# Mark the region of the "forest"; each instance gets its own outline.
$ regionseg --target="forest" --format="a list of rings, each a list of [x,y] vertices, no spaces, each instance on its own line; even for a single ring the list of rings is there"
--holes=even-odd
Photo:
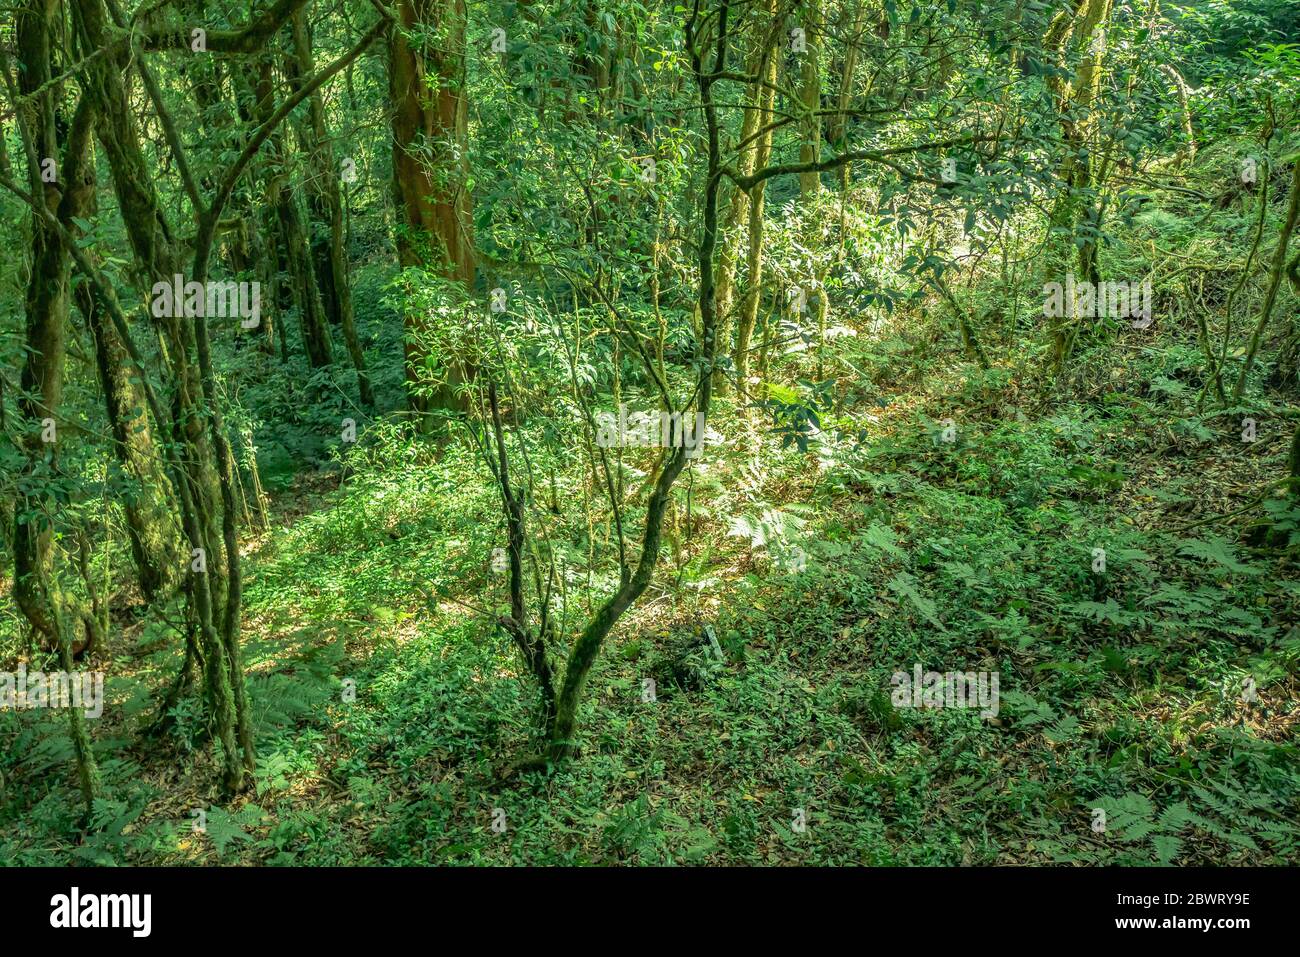
[[[0,14],[0,865],[20,866],[1243,866],[1300,864],[1300,2],[1272,0],[8,0]]]

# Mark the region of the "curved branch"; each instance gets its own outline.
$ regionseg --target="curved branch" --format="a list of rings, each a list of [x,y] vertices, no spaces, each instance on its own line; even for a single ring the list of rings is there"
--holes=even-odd
[[[759,183],[778,175],[826,171],[839,168],[847,163],[867,160],[891,168],[908,179],[938,186],[948,185],[941,181],[912,172],[892,161],[888,157],[992,141],[998,138],[995,134],[983,134],[944,141],[880,150],[861,150],[848,152],[825,160],[813,162],[780,164],[764,168],[746,176],[741,176],[728,166],[720,171],[733,181],[738,188],[747,192]]]

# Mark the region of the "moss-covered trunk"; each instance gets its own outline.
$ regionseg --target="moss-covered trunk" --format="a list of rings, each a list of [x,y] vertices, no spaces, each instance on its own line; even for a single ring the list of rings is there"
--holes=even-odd
[[[574,754],[578,712],[589,673],[603,644],[616,623],[649,586],[658,563],[665,513],[671,500],[673,486],[688,461],[684,443],[665,450],[663,464],[648,500],[639,558],[632,574],[624,577],[618,590],[598,609],[570,649],[550,735],[549,757],[557,762]],[[707,130],[707,156],[703,195],[702,225],[698,256],[697,306],[700,317],[700,366],[696,397],[698,438],[702,439],[712,397],[712,367],[717,354],[716,263],[719,227],[718,209],[722,170],[719,125],[711,76],[725,70],[729,6],[723,2],[718,29],[720,35],[711,67],[706,72],[694,33],[694,19],[688,22],[686,38]]]
[[[747,247],[743,296],[736,328],[733,361],[739,389],[743,393],[748,392],[749,354],[762,296],[763,270],[762,258],[764,242],[766,181],[761,181],[751,188],[747,208]],[[766,62],[763,91],[759,111],[762,118],[761,134],[756,139],[752,170],[764,168],[770,159],[773,130],[763,128],[771,122],[778,71],[779,58],[771,55]]]
[[[180,549],[181,533],[176,514],[177,506],[167,478],[164,465],[145,406],[145,399],[121,341],[109,322],[99,314],[100,306],[85,283],[77,286],[76,297],[93,339],[97,373],[103,396],[116,461],[129,485],[121,500],[137,578],[143,596],[149,601],[169,593],[181,580],[182,558]]]
[[[24,475],[17,484],[13,534],[14,600],[50,651],[58,651],[61,638],[59,619],[65,614],[86,627],[86,639],[72,642],[77,655],[98,637],[98,618],[73,595],[61,589],[54,565],[53,492],[59,481],[59,448],[70,298],[70,261],[68,249],[56,230],[40,216],[32,217],[31,262],[25,297],[25,346],[17,408],[25,456]],[[18,117],[28,161],[30,191],[65,225],[84,214],[93,188],[93,171],[88,158],[94,114],[84,99],[72,119],[61,151],[56,127],[66,123],[66,118],[56,118],[55,95],[53,89],[27,100]],[[51,76],[52,41],[59,6],[55,0],[29,0],[18,20],[17,36],[20,92],[31,95],[45,86]]]
[[[332,363],[332,342],[311,252],[310,240],[291,180],[288,154],[283,135],[278,132],[271,136],[268,146],[266,194],[267,207],[274,210],[280,244],[285,256],[293,302],[298,318],[301,341],[310,365],[317,369]],[[265,122],[275,110],[273,73],[270,59],[264,59],[260,67],[255,115],[260,122]]]
[[[202,640],[214,723],[225,756],[225,785],[231,792],[243,789],[245,768],[236,739],[236,726],[249,717],[237,713],[237,704],[242,698],[243,673],[232,665],[228,643],[223,638],[228,590],[226,553],[222,535],[223,517],[217,475],[218,451],[204,427],[208,419],[198,371],[192,359],[197,345],[191,320],[164,309],[155,318],[164,343],[172,390],[172,428],[180,449],[172,484],[181,506],[181,521],[190,551],[190,584]],[[122,55],[99,57],[85,69],[86,92],[94,104],[99,121],[96,129],[110,168],[119,208],[139,269],[151,283],[172,283],[174,276],[183,272],[179,246],[157,195],[150,166],[141,149],[135,115],[123,79],[130,59]],[[109,44],[110,22],[103,0],[77,0],[77,24],[87,48],[96,49]]]
[[[355,326],[344,237],[344,215],[339,173],[330,147],[323,96],[317,91],[309,96],[307,122],[300,127],[300,137],[309,158],[311,174],[307,178],[307,197],[309,213],[313,221],[312,246],[316,276],[326,317],[329,322],[340,326],[348,353],[357,375],[359,398],[364,406],[374,408],[374,397]],[[304,12],[300,9],[292,18],[294,48],[293,69],[295,85],[314,72],[311,42]]]
[[[472,233],[471,199],[468,187],[468,106],[465,94],[466,14],[464,0],[397,0],[397,23],[391,32],[389,50],[389,88],[393,135],[393,185],[398,225],[396,239],[400,265],[424,267],[462,286],[467,294],[473,289],[475,274]],[[454,396],[456,385],[472,376],[473,370],[451,363],[449,380],[433,398],[421,394],[416,386],[425,376],[428,348],[424,316],[408,311],[406,322],[405,363],[411,409],[422,414],[433,408],[463,408],[463,403]]]

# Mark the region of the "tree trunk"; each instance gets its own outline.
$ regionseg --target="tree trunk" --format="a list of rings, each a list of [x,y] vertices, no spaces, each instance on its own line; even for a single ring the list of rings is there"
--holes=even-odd
[[[302,139],[310,159],[310,174],[307,178],[308,207],[312,217],[323,229],[312,232],[316,274],[327,321],[341,326],[346,347],[358,378],[358,390],[361,403],[368,408],[374,408],[374,397],[355,327],[344,240],[344,216],[339,174],[329,143],[323,96],[317,90],[308,97],[308,122],[302,129]],[[300,8],[292,17],[294,46],[295,86],[314,73],[311,43],[304,10]]]
[[[279,238],[286,256],[291,289],[304,350],[311,367],[320,368],[332,363],[332,343],[312,257],[310,239],[307,233],[289,171],[288,154],[283,135],[278,131],[272,135],[268,144],[267,205],[275,211]],[[275,110],[272,66],[268,59],[263,59],[260,70],[255,115],[264,123]]]
[[[1098,205],[1087,196],[1095,186],[1089,142],[1095,131],[1094,107],[1100,90],[1108,24],[1113,0],[1077,0],[1073,14],[1064,11],[1054,18],[1044,39],[1045,49],[1060,51],[1069,43],[1081,58],[1072,84],[1049,78],[1057,100],[1065,152],[1060,171],[1064,189],[1051,215],[1051,225],[1056,228],[1071,227],[1071,239],[1082,229],[1094,230],[1100,227]],[[1058,320],[1053,331],[1053,362],[1060,369],[1069,357],[1078,325],[1078,318],[1066,315]],[[1077,263],[1082,281],[1097,283],[1100,278],[1096,240],[1090,236],[1077,245]]]
[[[49,477],[57,477],[60,418],[68,328],[70,262],[68,249],[54,228],[40,216],[33,216],[31,264],[25,299],[26,330],[25,355],[17,407],[27,459],[14,512],[14,599],[49,651],[59,651],[61,639],[60,620],[66,610],[86,627],[86,640],[73,643],[72,654],[79,654],[96,640],[99,621],[73,594],[62,591],[54,570],[53,501],[36,489],[52,487]],[[20,129],[28,152],[30,189],[65,226],[85,213],[93,188],[93,167],[89,161],[93,119],[90,102],[82,99],[66,135],[66,147],[59,153],[53,90],[29,100],[19,112]],[[18,18],[17,38],[20,92],[29,95],[43,86],[51,77],[51,41],[58,10],[57,0],[30,0]]]
[[[1282,282],[1289,244],[1300,216],[1300,156],[1293,160],[1292,180],[1287,212],[1274,254],[1267,287],[1257,323],[1252,333],[1244,363],[1233,390],[1232,401],[1237,403],[1243,394],[1248,377],[1256,357],[1263,334],[1267,327]]]
[[[752,188],[749,196],[745,290],[737,326],[733,360],[739,391],[747,395],[750,345],[760,306],[763,279],[762,260],[765,220],[764,202],[766,181],[761,181]],[[766,65],[764,96],[759,107],[763,125],[771,121],[775,93],[772,88],[777,80],[778,57],[772,55]],[[771,154],[772,130],[767,130],[756,140],[753,169],[757,170],[767,165]]]
[[[811,163],[821,159],[822,118],[819,114],[821,86],[820,69],[818,58],[820,49],[820,11],[816,0],[810,0],[803,7],[801,26],[805,32],[806,52],[800,54],[800,146],[799,163]],[[820,190],[820,174],[816,172],[799,173],[800,197],[805,202],[811,202]]]
[[[396,7],[398,22],[391,31],[389,54],[389,89],[392,112],[394,193],[398,222],[396,242],[401,267],[422,267],[457,283],[469,296],[475,280],[470,193],[468,189],[468,115],[465,87],[466,12],[464,0],[398,0]],[[406,318],[405,364],[410,406],[421,415],[433,408],[459,408],[453,393],[455,384],[472,376],[472,369],[450,368],[450,382],[431,400],[418,392],[418,383],[424,378],[428,351],[424,316],[408,311]],[[419,31],[437,31],[436,41],[417,37]]]
[[[729,347],[732,309],[735,290],[735,269],[737,256],[738,228],[746,218],[749,201],[748,194],[732,185],[729,202],[724,209],[723,221],[720,225],[720,248],[717,269],[717,308],[719,319],[719,340],[724,350]],[[767,78],[769,64],[776,59],[774,52],[765,42],[753,51],[746,73],[760,79],[749,87],[738,144],[737,168],[742,175],[751,173],[761,137],[755,135],[762,125],[769,121],[769,113],[763,109],[769,91],[761,82]],[[724,388],[726,379],[715,375],[715,388]]]
[[[175,515],[176,504],[171,494],[163,462],[146,410],[144,396],[130,366],[128,356],[115,331],[99,312],[99,305],[85,282],[76,287],[76,298],[94,342],[97,373],[102,391],[116,459],[132,486],[122,500],[130,546],[142,595],[148,602],[168,594],[179,582],[183,559],[178,545],[182,537]]]
[[[182,524],[191,551],[190,582],[204,648],[209,695],[216,730],[225,756],[225,789],[233,792],[243,789],[245,768],[235,736],[237,725],[246,725],[249,717],[238,705],[244,699],[242,670],[232,666],[231,648],[220,631],[231,619],[226,613],[228,566],[238,563],[238,553],[227,556],[222,531],[222,509],[218,495],[217,450],[205,425],[209,419],[201,393],[202,383],[191,357],[196,347],[195,330],[202,317],[192,320],[159,310],[165,314],[155,317],[165,342],[172,389],[172,426],[181,451],[173,473],[174,490],[181,505]],[[123,222],[140,268],[149,282],[170,284],[181,270],[181,257],[156,192],[153,173],[141,150],[135,115],[122,79],[129,62],[125,54],[95,58],[85,69],[85,91],[96,107],[98,136],[107,157]],[[86,48],[96,50],[109,44],[110,24],[103,0],[77,0],[77,24]]]
[[[618,620],[649,586],[659,559],[665,512],[670,502],[673,485],[688,462],[684,445],[665,450],[665,460],[647,504],[640,556],[634,573],[624,576],[620,589],[599,608],[572,646],[556,706],[556,717],[550,733],[550,759],[559,761],[574,754],[578,712],[586,680],[604,641]],[[711,367],[717,352],[715,261],[718,238],[718,211],[721,174],[721,157],[718,120],[711,82],[697,51],[692,19],[688,25],[686,38],[708,131],[708,149],[703,201],[703,220],[698,258],[699,279],[697,303],[701,321],[700,353],[701,364],[697,388],[697,409],[701,437],[713,397]],[[725,69],[728,7],[724,0],[718,29],[722,35],[711,73]]]

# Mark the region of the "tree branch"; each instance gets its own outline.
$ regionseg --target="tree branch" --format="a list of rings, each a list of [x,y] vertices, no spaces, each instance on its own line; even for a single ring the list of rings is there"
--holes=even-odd
[[[748,192],[759,183],[775,176],[811,172],[823,172],[838,168],[849,162],[869,161],[891,168],[908,179],[938,186],[950,185],[935,179],[910,171],[889,159],[889,157],[996,140],[997,136],[993,134],[983,134],[944,141],[880,150],[863,150],[853,151],[816,162],[780,164],[764,168],[744,177],[730,167],[724,167],[721,172],[733,181],[739,189]]]

